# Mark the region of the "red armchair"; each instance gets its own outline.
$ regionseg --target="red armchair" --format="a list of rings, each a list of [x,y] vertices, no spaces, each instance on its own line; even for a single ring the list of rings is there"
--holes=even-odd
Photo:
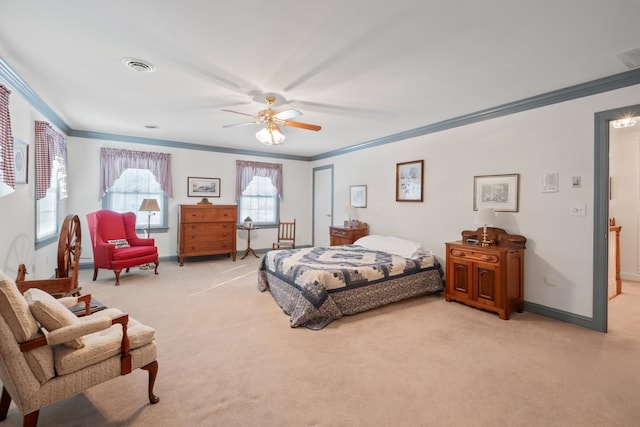
[[[156,263],[154,273],[158,274],[157,270],[159,265],[157,248],[153,238],[139,238],[136,233],[135,228],[136,217],[134,213],[130,212],[123,214],[108,210],[101,210],[87,214],[87,219],[93,251],[94,265],[94,271],[93,280],[96,280],[99,268],[114,270],[116,278],[116,286],[120,284],[119,279],[122,269],[129,271],[130,267],[152,263]]]

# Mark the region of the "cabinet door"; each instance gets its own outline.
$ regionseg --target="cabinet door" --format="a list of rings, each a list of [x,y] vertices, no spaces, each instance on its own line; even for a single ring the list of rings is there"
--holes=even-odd
[[[479,303],[487,306],[494,307],[499,303],[499,268],[494,265],[481,263],[476,263],[474,271],[474,292],[473,299]]]
[[[468,299],[472,299],[472,276],[473,266],[471,262],[461,259],[453,258],[450,260],[451,264],[451,271],[450,273],[452,278],[450,292],[454,295]]]

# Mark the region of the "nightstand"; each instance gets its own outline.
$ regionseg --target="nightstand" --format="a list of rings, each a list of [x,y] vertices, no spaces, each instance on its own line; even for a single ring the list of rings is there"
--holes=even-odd
[[[360,223],[358,227],[337,227],[331,226],[329,227],[330,241],[331,246],[351,244],[361,237],[368,235],[368,225],[365,223]]]
[[[469,238],[480,242],[482,234],[482,227],[475,231],[463,231],[463,240],[455,242],[446,243],[446,286],[445,297],[446,301],[457,301],[474,307],[491,311],[498,313],[501,319],[507,320],[514,311],[522,312],[524,305],[524,254],[526,238],[518,235],[510,235],[501,229],[488,227],[489,239],[494,242],[487,246],[468,242]]]

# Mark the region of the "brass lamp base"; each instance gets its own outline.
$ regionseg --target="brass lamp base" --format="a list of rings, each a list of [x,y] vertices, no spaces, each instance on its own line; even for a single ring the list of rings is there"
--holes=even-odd
[[[489,241],[488,238],[487,226],[485,225],[483,228],[482,238],[481,245],[482,247],[486,247],[490,245],[492,242],[493,241]]]

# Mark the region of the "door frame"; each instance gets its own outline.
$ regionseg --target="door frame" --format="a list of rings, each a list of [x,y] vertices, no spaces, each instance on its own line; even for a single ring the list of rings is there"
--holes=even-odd
[[[607,333],[608,323],[608,245],[609,223],[609,153],[610,141],[609,122],[630,114],[637,115],[640,110],[640,104],[624,107],[595,113],[595,125],[594,182],[594,239],[593,246],[594,250],[593,257],[593,302],[592,329]]]
[[[330,176],[331,180],[330,184],[331,202],[330,210],[331,218],[331,223],[333,226],[334,210],[334,165],[332,164],[316,167],[313,168],[312,174],[312,243],[315,247],[315,235],[316,213],[315,199],[316,193],[316,172],[323,170],[330,169]]]

